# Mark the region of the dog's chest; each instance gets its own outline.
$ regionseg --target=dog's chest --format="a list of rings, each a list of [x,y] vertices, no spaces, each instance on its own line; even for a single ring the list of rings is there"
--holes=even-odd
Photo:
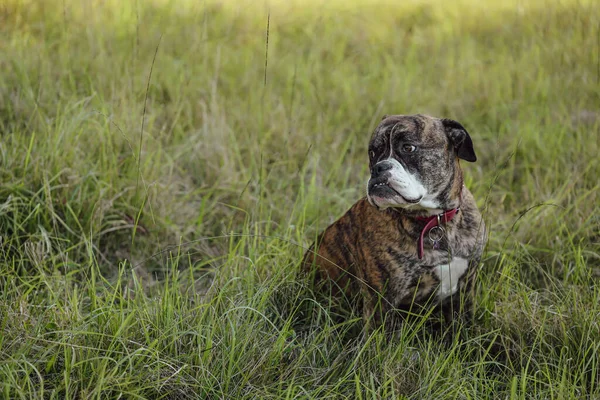
[[[458,283],[459,281],[467,271],[469,263],[468,259],[459,257],[455,257],[444,264],[438,264],[433,268],[433,272],[437,277],[439,281],[439,285],[437,289],[437,296],[440,301],[454,294],[458,289]]]
[[[400,265],[396,265],[390,270],[389,294],[394,298],[394,302],[398,305],[408,304],[416,301],[418,302],[425,301],[433,296],[440,302],[458,291],[460,279],[467,273],[469,265],[469,259],[461,257],[427,257],[423,260],[414,260],[405,262]]]

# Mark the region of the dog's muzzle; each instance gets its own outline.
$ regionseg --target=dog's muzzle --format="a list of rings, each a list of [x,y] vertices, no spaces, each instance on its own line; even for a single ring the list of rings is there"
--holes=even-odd
[[[384,160],[374,165],[371,171],[371,175],[367,187],[367,194],[372,204],[379,206],[385,204],[388,206],[395,204],[399,206],[419,203],[423,196],[415,196],[415,198],[403,194],[406,184],[402,185],[402,181],[398,176],[398,167],[394,169],[396,161]]]
[[[399,196],[400,194],[389,185],[389,179],[391,175],[389,171],[394,167],[388,160],[377,163],[371,170],[371,177],[368,183],[368,194],[372,196],[384,197]]]

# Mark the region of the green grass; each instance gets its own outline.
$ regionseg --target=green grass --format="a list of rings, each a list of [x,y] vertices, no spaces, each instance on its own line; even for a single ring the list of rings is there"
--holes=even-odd
[[[311,0],[307,2],[132,1],[7,0],[0,4],[0,387],[2,398],[315,398],[377,399],[600,398],[600,185],[600,5],[590,0],[474,1],[347,2]],[[460,120],[472,135],[479,162],[465,166],[466,182],[477,199],[491,232],[478,283],[475,324],[461,329],[462,340],[443,342],[415,324],[390,337],[381,331],[363,332],[360,317],[350,311],[342,323],[311,291],[296,269],[312,238],[362,196],[368,172],[366,146],[371,132],[383,114],[426,113]]]

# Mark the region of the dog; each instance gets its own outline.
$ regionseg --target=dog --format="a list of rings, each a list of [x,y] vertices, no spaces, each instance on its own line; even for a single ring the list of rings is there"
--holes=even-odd
[[[464,185],[459,159],[475,163],[476,157],[470,135],[459,122],[449,119],[440,119],[425,115],[393,115],[384,117],[373,133],[368,148],[370,173],[366,196],[358,201],[339,219],[323,231],[305,254],[301,269],[313,275],[314,283],[327,284],[334,295],[358,296],[362,303],[362,315],[366,322],[379,325],[391,310],[397,315],[422,315],[439,310],[445,321],[471,315],[474,282],[486,240],[485,225],[471,193]]]

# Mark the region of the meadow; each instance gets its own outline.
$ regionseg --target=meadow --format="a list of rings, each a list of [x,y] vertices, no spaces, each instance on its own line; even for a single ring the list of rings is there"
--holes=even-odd
[[[600,398],[600,198],[600,3],[591,0],[421,1],[280,1],[2,0],[0,8],[0,396],[7,399],[202,399],[565,399]],[[461,121],[471,135],[479,161],[463,164],[468,188],[473,192],[489,228],[489,241],[480,267],[474,320],[451,342],[429,334],[420,324],[408,324],[391,337],[381,330],[364,331],[361,316],[349,310],[342,321],[317,297],[298,270],[302,255],[317,234],[363,196],[368,173],[367,144],[372,131],[383,115],[417,112]]]

